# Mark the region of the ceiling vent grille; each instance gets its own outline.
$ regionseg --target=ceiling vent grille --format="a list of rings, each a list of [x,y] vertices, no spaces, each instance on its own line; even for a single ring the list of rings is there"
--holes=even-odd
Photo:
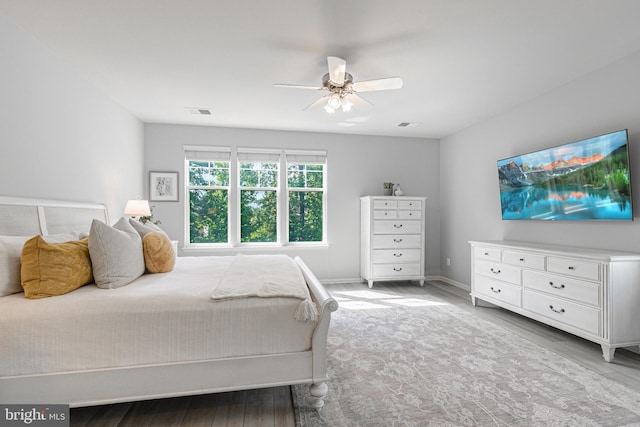
[[[208,115],[208,116],[212,115],[211,111],[207,108],[189,107],[185,107],[191,114],[196,115]]]
[[[415,127],[419,125],[420,125],[420,123],[414,122],[402,122],[397,125],[399,127]]]

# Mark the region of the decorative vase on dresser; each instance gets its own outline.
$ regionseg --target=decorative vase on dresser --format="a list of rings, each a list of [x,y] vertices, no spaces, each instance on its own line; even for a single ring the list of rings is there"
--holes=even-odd
[[[366,196],[361,198],[361,242],[360,273],[362,278],[368,282],[368,286],[372,289],[374,281],[418,280],[423,287],[425,278],[425,213],[426,197]]]
[[[472,274],[471,283],[471,296],[473,305],[480,299],[573,334],[601,345],[604,359],[609,362],[613,359],[615,348],[640,346],[640,254],[603,250],[507,241],[471,241]]]

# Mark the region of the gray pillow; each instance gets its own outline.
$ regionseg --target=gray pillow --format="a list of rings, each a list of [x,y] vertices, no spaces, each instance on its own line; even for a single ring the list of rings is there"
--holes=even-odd
[[[143,274],[145,270],[144,258],[141,237],[125,218],[121,218],[113,227],[94,219],[91,226],[88,243],[94,278],[96,285],[100,288],[107,288],[111,289],[125,286]]]
[[[153,223],[149,222],[145,224],[142,223],[137,220],[129,218],[129,222],[133,227],[140,235],[141,239],[147,234],[151,232],[159,232],[163,234],[168,236],[160,227]]]

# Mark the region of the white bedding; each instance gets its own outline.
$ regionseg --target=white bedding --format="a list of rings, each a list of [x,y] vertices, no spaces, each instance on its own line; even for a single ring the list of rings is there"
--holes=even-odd
[[[239,254],[234,259],[220,281],[214,284],[211,298],[215,301],[221,301],[238,298],[255,297],[269,298],[276,297],[292,297],[301,300],[295,315],[296,320],[308,322],[317,320],[317,309],[312,301],[302,273],[294,261],[290,257],[281,254],[273,255],[260,255],[246,256]]]
[[[244,298],[213,302],[211,296],[213,286],[226,271],[234,257],[179,257],[173,272],[144,275],[129,285],[116,289],[99,289],[94,285],[87,285],[66,295],[35,300],[26,299],[21,293],[0,298],[0,377],[57,372],[213,359],[226,357],[295,352],[309,350],[315,322],[306,323],[293,320],[301,300],[294,298]]]

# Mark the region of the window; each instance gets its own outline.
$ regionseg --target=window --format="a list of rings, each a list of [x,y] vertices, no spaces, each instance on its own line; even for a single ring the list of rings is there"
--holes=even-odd
[[[274,152],[246,149],[238,149],[240,205],[240,242],[244,243],[259,242],[278,242],[278,189],[280,156],[279,152]]]
[[[255,245],[282,245],[316,243],[325,242],[326,230],[326,152],[303,150],[275,150],[271,149],[185,146],[185,166],[188,178],[187,189],[189,196],[187,215],[188,243],[193,246],[218,245],[236,246]]]
[[[230,180],[230,149],[226,149],[202,151],[196,151],[192,149],[186,151],[185,155],[187,166],[189,206],[189,243],[229,243],[229,223],[228,219]]]
[[[324,230],[324,207],[325,203],[324,192],[325,165],[324,156],[287,152],[287,162],[288,217],[288,238],[290,242],[323,242]]]

